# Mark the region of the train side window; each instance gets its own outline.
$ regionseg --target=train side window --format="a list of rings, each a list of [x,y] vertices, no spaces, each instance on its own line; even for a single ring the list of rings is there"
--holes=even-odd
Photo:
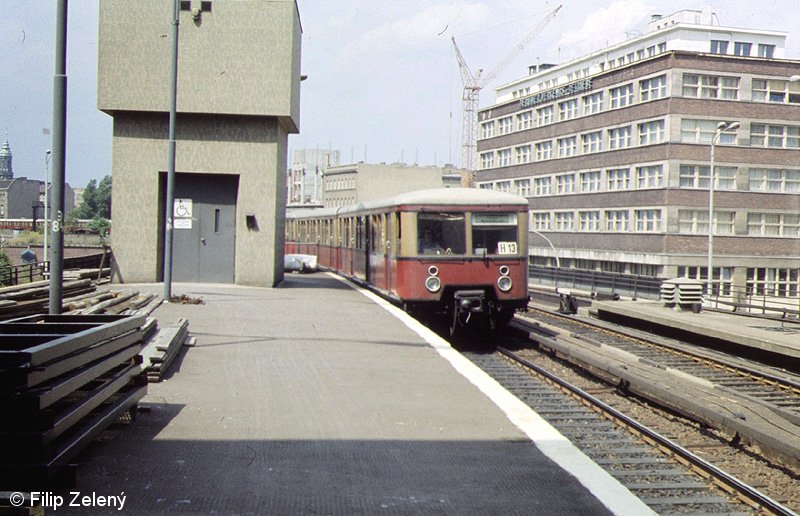
[[[472,213],[472,244],[474,254],[481,255],[491,254],[508,255],[516,255],[520,252],[518,244],[518,219],[516,213]]]
[[[464,254],[466,249],[465,217],[463,213],[419,213],[417,219],[418,254],[425,255],[448,254]]]

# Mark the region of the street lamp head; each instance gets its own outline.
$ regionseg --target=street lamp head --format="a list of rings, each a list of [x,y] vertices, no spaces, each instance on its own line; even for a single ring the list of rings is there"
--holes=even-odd
[[[723,122],[725,121],[717,123],[717,132],[721,132],[738,129],[740,126],[740,122],[736,121],[732,122]]]

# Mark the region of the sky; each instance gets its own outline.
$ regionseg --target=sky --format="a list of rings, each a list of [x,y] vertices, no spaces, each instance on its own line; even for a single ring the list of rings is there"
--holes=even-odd
[[[800,11],[795,0],[711,0],[695,2],[675,0],[428,0],[297,0],[302,26],[302,73],[309,77],[301,85],[300,134],[289,135],[289,153],[297,149],[327,149],[340,151],[342,164],[360,161],[428,165],[461,164],[462,82],[451,40],[453,36],[472,72],[493,70],[533,29],[540,28],[528,45],[480,93],[480,107],[493,104],[495,87],[526,75],[528,65],[539,63],[563,63],[645,31],[651,14],[667,15],[681,9],[712,8],[722,26],[764,29],[787,32],[786,54],[789,59],[800,59]],[[51,146],[55,41],[56,1],[2,0],[0,4],[0,139],[7,133],[16,177],[45,179],[45,153]],[[74,188],[111,174],[112,118],[96,109],[98,0],[69,1],[67,57],[68,94],[67,119],[66,179]],[[542,26],[543,20],[559,5],[563,5],[556,17]]]

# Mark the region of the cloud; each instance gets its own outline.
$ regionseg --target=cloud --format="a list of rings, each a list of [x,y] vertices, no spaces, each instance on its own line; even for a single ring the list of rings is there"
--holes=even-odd
[[[650,14],[651,7],[646,4],[641,0],[615,0],[606,6],[589,13],[585,17],[583,23],[580,27],[563,32],[558,44],[561,49],[576,57],[625,40],[626,31],[641,29],[641,21]]]

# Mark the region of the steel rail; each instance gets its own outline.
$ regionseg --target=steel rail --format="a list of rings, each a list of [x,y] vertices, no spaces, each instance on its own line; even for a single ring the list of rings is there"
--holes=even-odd
[[[550,317],[561,319],[573,324],[596,329],[597,331],[615,334],[626,339],[632,339],[660,350],[695,360],[700,360],[721,369],[727,370],[738,375],[788,390],[793,390],[800,393],[800,382],[789,378],[779,376],[762,370],[756,369],[740,364],[736,364],[726,361],[721,357],[713,356],[655,341],[637,330],[627,333],[618,328],[612,328],[598,321],[578,320],[564,315],[555,311],[537,306],[529,306],[529,310],[534,310],[545,314]]]
[[[777,515],[791,515],[798,516],[795,512],[715,466],[635,420],[629,417],[595,397],[546,370],[520,357],[508,349],[498,346],[497,351],[512,360],[531,370],[618,421],[627,427],[668,452],[679,461],[685,463],[716,483],[725,490],[742,498],[748,505],[765,510]]]

